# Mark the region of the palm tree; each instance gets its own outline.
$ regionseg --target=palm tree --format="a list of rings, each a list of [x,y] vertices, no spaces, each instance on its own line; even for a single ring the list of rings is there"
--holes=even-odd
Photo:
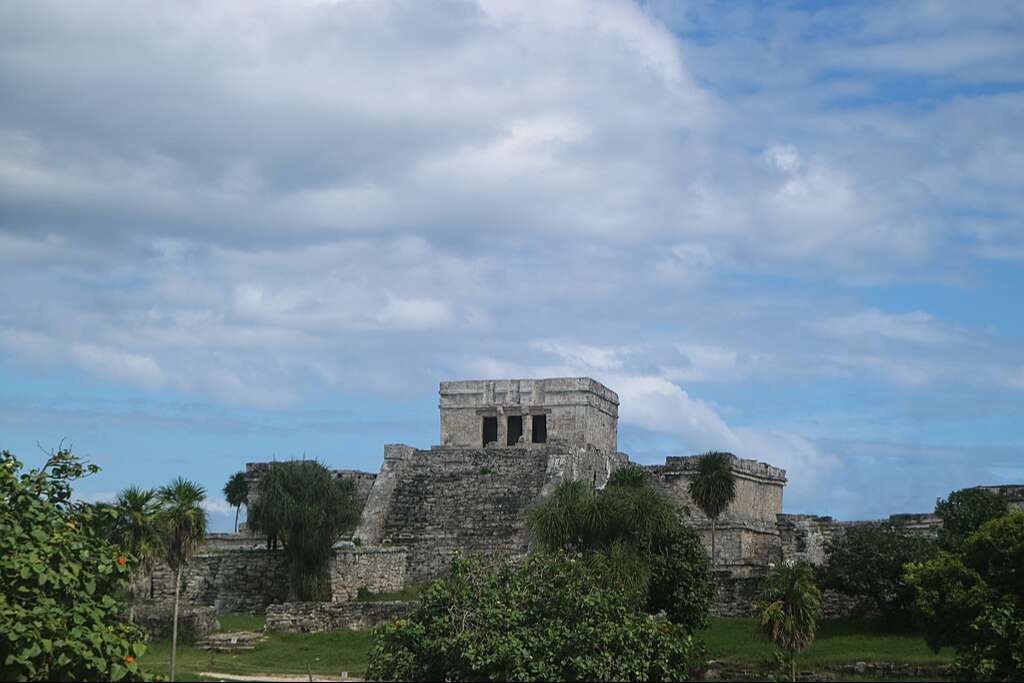
[[[796,681],[795,659],[796,653],[809,647],[815,639],[816,621],[821,602],[821,594],[814,582],[812,567],[805,562],[780,565],[767,577],[764,589],[754,605],[760,612],[760,628],[764,636],[789,655],[791,680]]]
[[[134,556],[149,575],[151,596],[153,579],[152,574],[154,561],[163,553],[163,537],[159,523],[158,515],[157,492],[152,489],[142,489],[134,485],[126,488],[118,494],[113,506],[116,514],[111,534],[113,542],[124,551]],[[134,621],[134,603],[130,608],[130,620]],[[133,580],[133,594],[135,585]]]
[[[224,487],[223,492],[229,505],[236,508],[234,527],[235,534],[238,530],[238,518],[241,505],[248,504],[249,486],[248,480],[244,472],[235,472],[230,478]]]
[[[205,499],[205,491],[200,485],[179,476],[165,486],[160,488],[157,495],[161,506],[160,516],[162,529],[165,537],[164,556],[167,563],[175,574],[175,592],[172,637],[170,680],[174,680],[176,668],[176,651],[180,597],[181,579],[183,570],[205,537],[207,525],[206,513],[200,505]]]
[[[712,541],[712,550],[711,554],[712,566],[716,566],[716,526],[719,515],[725,510],[735,497],[736,493],[735,478],[731,470],[733,456],[727,453],[709,452],[699,456],[697,471],[688,488],[690,497],[711,521]]]

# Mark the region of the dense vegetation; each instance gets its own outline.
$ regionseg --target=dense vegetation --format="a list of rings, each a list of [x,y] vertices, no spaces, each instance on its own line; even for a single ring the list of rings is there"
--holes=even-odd
[[[52,454],[41,469],[24,471],[22,463],[7,451],[0,453],[0,667],[0,680],[144,680],[136,659],[146,651],[142,632],[120,619],[121,602],[137,559],[117,549],[97,531],[114,520],[97,518],[111,513],[71,500],[72,482],[98,471],[96,466],[84,464],[67,449]]]
[[[939,533],[939,541],[943,548],[951,551],[955,550],[972,534],[987,522],[1007,514],[1009,510],[1007,501],[1004,497],[990,490],[978,488],[969,488],[952,492],[947,499],[939,499],[936,504],[935,514],[942,519],[943,523]]]
[[[907,581],[915,589],[916,607],[923,622],[928,643],[935,648],[945,645],[956,647],[958,676],[964,680],[1011,681],[1024,680],[1024,511],[1016,511],[988,521],[960,543],[956,551],[944,551],[930,561],[909,565]]]
[[[358,521],[361,507],[358,499],[355,482],[347,479],[335,479],[327,468],[315,461],[303,460],[274,463],[258,482],[256,500],[250,504],[248,521],[252,529],[282,543],[288,562],[292,588],[298,600],[330,600],[330,590],[327,569],[335,544],[341,535],[352,530]]]
[[[700,661],[695,643],[682,627],[637,609],[635,592],[623,584],[606,582],[614,570],[595,556],[585,560],[581,555],[557,552],[532,554],[523,564],[499,563],[495,567],[477,559],[455,559],[450,577],[435,582],[422,592],[419,606],[409,618],[379,628],[367,675],[371,680],[492,680],[499,681],[688,680],[691,668]]]
[[[614,472],[604,489],[597,492],[584,482],[563,482],[548,499],[529,511],[528,520],[532,540],[538,548],[549,551],[580,552],[588,561],[592,558],[613,571],[613,581],[628,586],[640,596],[640,606],[651,612],[664,611],[671,621],[691,633],[706,625],[711,599],[710,569],[706,554],[697,534],[683,523],[674,504],[656,491],[638,466],[630,465]]]
[[[895,628],[906,628],[912,624],[915,596],[914,589],[905,581],[904,568],[908,563],[927,561],[937,553],[937,545],[928,538],[910,532],[898,525],[873,524],[848,529],[845,533],[827,543],[828,564],[818,572],[822,585],[852,596],[858,596],[869,600]]]

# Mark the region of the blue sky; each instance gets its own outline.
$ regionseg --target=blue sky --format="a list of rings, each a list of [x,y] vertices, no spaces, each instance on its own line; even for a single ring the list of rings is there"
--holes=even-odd
[[[79,487],[84,498],[106,498],[128,483],[158,485],[181,473],[207,486],[214,527],[224,530],[232,517],[218,494],[228,475],[250,461],[306,455],[339,467],[378,468],[385,442],[428,446],[437,440],[437,382],[448,378],[590,374],[621,397],[620,448],[640,462],[720,448],[787,468],[786,510],[858,518],[931,509],[935,499],[960,486],[1024,480],[1024,11],[1019,2],[546,2],[309,2],[217,2],[163,5],[105,2],[3,3],[0,20],[0,443],[34,465],[64,438],[104,469]]]

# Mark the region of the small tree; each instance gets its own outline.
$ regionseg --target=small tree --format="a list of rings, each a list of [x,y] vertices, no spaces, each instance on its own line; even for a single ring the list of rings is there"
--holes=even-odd
[[[176,672],[176,652],[181,581],[183,571],[206,536],[207,522],[206,514],[201,505],[205,498],[204,488],[193,482],[179,477],[159,489],[158,496],[161,508],[159,515],[165,539],[164,559],[175,574],[175,591],[172,630],[172,640],[170,678],[173,682]]]
[[[713,566],[717,566],[716,545],[716,528],[718,517],[725,511],[736,495],[736,483],[731,468],[733,458],[730,454],[718,452],[709,452],[699,457],[697,471],[690,483],[688,489],[690,497],[711,521],[712,541],[711,561]]]
[[[763,635],[787,655],[790,666],[791,681],[796,681],[795,655],[813,644],[816,633],[816,622],[821,603],[821,594],[814,582],[813,570],[809,564],[801,562],[793,564],[786,564],[776,567],[767,578],[765,586],[755,605],[760,614],[760,627]]]
[[[52,454],[41,469],[22,471],[23,464],[7,451],[0,452],[0,680],[82,681],[145,680],[136,659],[145,653],[144,634],[135,626],[120,619],[123,608],[119,598],[128,584],[134,562],[96,531],[104,526],[96,516],[110,513],[71,499],[73,482],[98,470],[97,466],[84,464],[67,449]]]
[[[282,541],[289,566],[293,591],[299,600],[325,600],[330,598],[330,588],[326,571],[335,543],[342,534],[350,531],[358,521],[361,507],[354,482],[349,479],[335,479],[323,465],[316,461],[275,462],[260,480],[256,500],[249,509],[249,522],[254,531],[275,536]]]
[[[240,508],[244,504],[248,505],[249,485],[248,480],[244,472],[235,472],[230,478],[224,487],[223,492],[228,504],[236,508],[234,527],[234,532],[237,533],[238,529],[238,520]]]
[[[944,549],[955,550],[973,533],[987,522],[1005,515],[1009,510],[1006,498],[998,493],[982,488],[968,488],[951,492],[948,499],[938,499],[936,503],[935,514],[942,519],[943,525],[939,532],[939,540]]]
[[[152,592],[152,573],[154,562],[162,556],[164,540],[159,519],[159,510],[156,491],[152,489],[142,489],[136,486],[129,486],[119,493],[113,506],[115,517],[110,533],[111,540],[124,551],[131,554],[138,561],[139,565],[149,576],[150,592]],[[134,603],[130,608],[131,620],[134,620]],[[135,585],[133,581],[133,594]]]

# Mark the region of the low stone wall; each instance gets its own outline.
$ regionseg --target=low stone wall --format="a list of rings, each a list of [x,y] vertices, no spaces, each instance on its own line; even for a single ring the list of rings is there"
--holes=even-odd
[[[755,612],[753,604],[762,588],[766,574],[742,576],[734,576],[721,571],[716,572],[711,611],[714,616],[753,616]],[[870,602],[826,588],[822,593],[820,619],[832,619],[856,616],[877,616],[877,611]]]
[[[418,603],[412,602],[291,602],[268,606],[266,613],[266,627],[267,631],[317,632],[364,629],[408,616]]]
[[[406,568],[406,549],[399,547],[355,547],[336,550],[335,558],[330,574],[332,597],[333,602],[346,602],[356,599],[361,588],[373,593],[398,592],[404,587]]]
[[[262,612],[270,603],[286,601],[289,593],[288,573],[284,553],[280,551],[239,550],[206,551],[193,557],[183,575],[182,603],[198,605],[215,605],[219,610],[235,612]],[[174,573],[164,564],[154,569],[152,600],[160,602],[174,599]]]
[[[216,609],[212,606],[184,606],[179,609],[179,640],[183,642],[194,642],[217,630],[219,626]],[[134,622],[153,639],[164,639],[172,637],[173,603],[144,603],[135,605],[133,612]],[[131,617],[126,613],[126,620]]]

